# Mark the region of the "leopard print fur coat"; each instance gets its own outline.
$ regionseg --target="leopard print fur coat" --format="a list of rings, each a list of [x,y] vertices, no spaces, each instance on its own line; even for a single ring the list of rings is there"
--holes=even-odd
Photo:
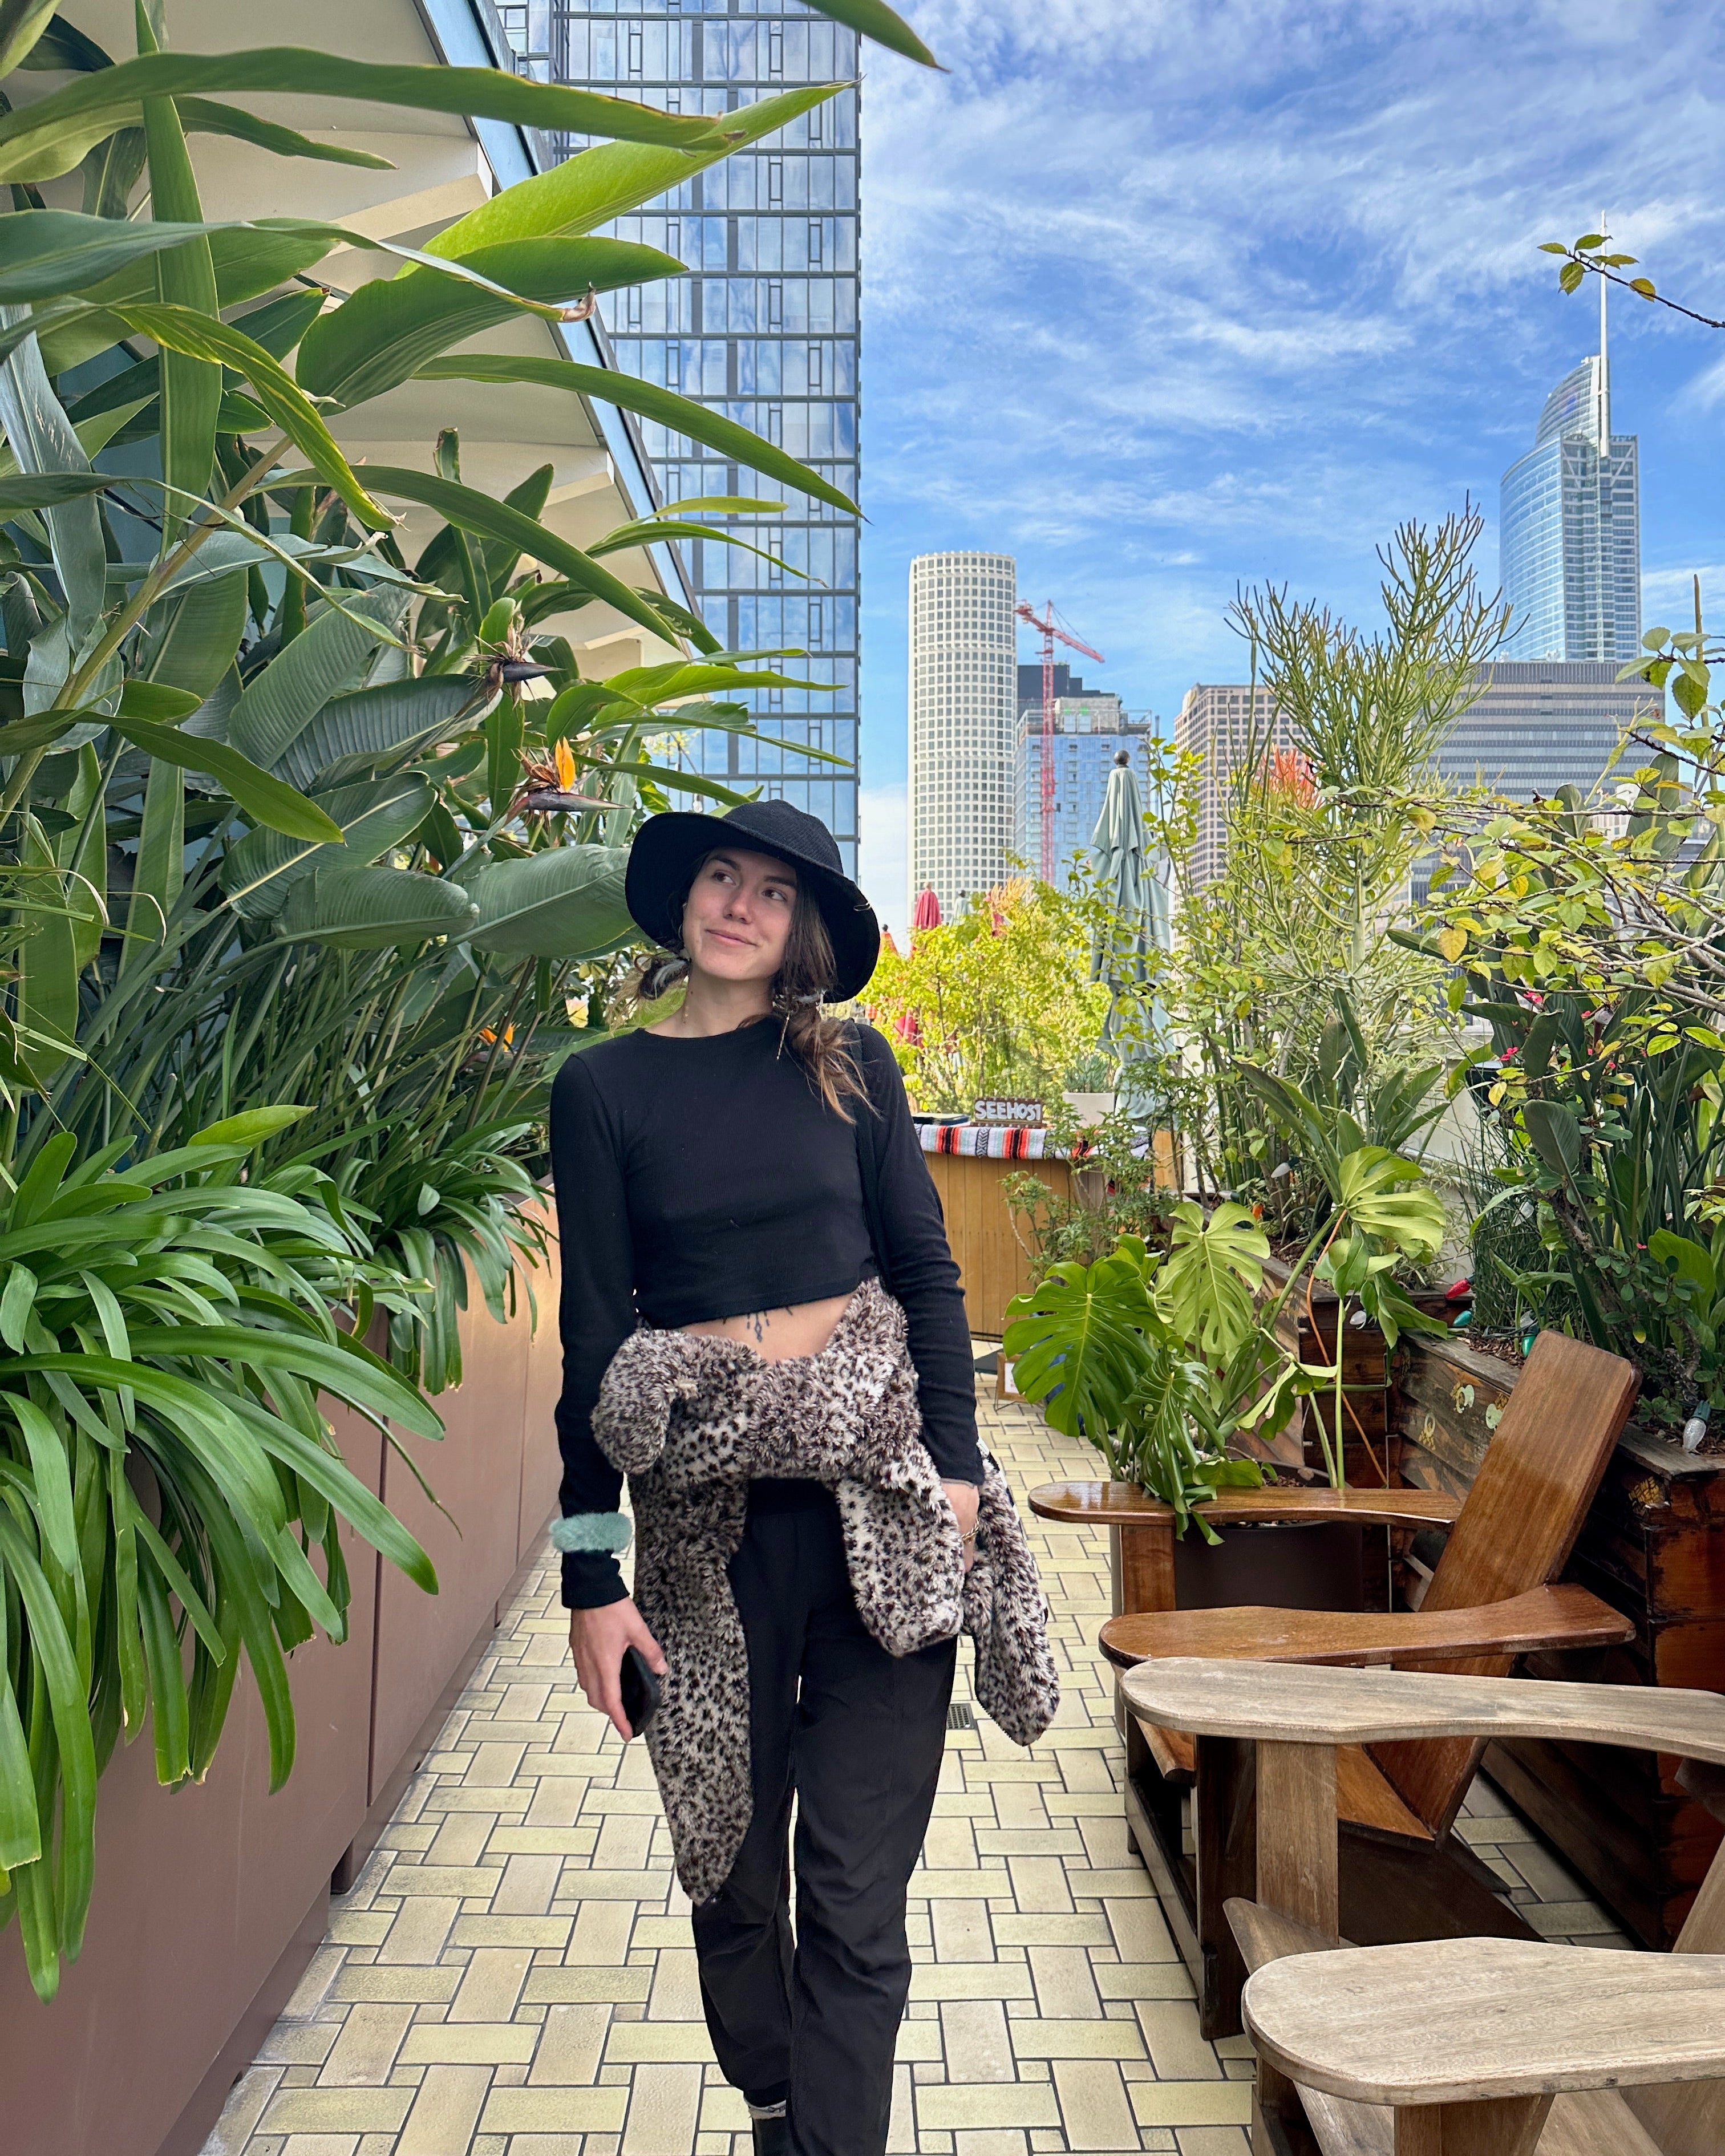
[[[750,1480],[768,1476],[814,1479],[831,1487],[837,1501],[852,1588],[864,1625],[888,1653],[901,1656],[964,1630],[974,1637],[978,1702],[1014,1741],[1029,1745],[1054,1719],[1060,1697],[1040,1581],[1004,1475],[986,1455],[973,1564],[967,1575],[957,1527],[921,1437],[915,1377],[901,1307],[872,1279],[856,1290],[825,1348],[815,1356],[766,1362],[749,1346],[718,1337],[640,1329],[622,1345],[606,1371],[592,1421],[600,1449],[629,1479],[638,1538],[634,1599],[668,1659],[660,1707],[645,1735],[672,1835],[678,1876],[692,1901],[707,1900],[724,1884],[752,1818],[747,1650],[726,1568],[742,1538]]]

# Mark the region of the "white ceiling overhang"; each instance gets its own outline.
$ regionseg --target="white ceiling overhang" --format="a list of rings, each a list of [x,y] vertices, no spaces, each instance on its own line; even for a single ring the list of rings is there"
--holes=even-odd
[[[249,95],[228,100],[308,134],[370,150],[392,161],[387,172],[280,157],[228,138],[194,134],[189,142],[206,215],[213,219],[287,214],[328,218],[374,239],[418,244],[533,167],[533,152],[518,129],[339,99]],[[616,409],[572,393],[529,386],[411,382],[352,413],[331,415],[331,427],[352,462],[431,470],[439,431],[458,431],[464,481],[496,499],[547,462],[554,473],[543,521],[557,534],[583,547],[652,506],[652,482],[635,430]],[[485,64],[493,51],[483,0],[428,0],[424,14],[409,0],[301,0],[280,12],[229,0],[167,0],[167,28],[173,49],[207,52],[286,43],[373,62]],[[589,676],[672,657],[672,650],[615,608],[598,601],[544,625],[567,635]],[[602,340],[586,325],[559,326],[526,314],[463,347],[610,363]],[[133,0],[62,0],[65,15],[118,59],[135,50]],[[690,595],[673,549],[664,546],[605,557],[604,566],[626,584],[665,592],[687,605]],[[389,255],[344,248],[320,265],[318,275],[341,290],[395,269]],[[410,559],[439,521],[430,511],[384,497],[403,521],[400,539]],[[23,101],[59,86],[64,77],[45,73],[14,78]],[[63,182],[48,191],[51,198],[76,207],[75,188]]]

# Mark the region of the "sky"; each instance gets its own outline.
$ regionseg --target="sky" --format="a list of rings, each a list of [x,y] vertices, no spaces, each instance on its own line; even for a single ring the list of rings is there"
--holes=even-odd
[[[1597,290],[1565,299],[1538,242],[1593,230],[1599,216],[1665,293],[1725,316],[1725,48],[1706,1],[1577,0],[1534,7],[1479,0],[898,0],[948,71],[937,75],[869,46],[864,85],[862,879],[889,923],[905,920],[906,585],[913,554],[950,547],[1004,550],[1017,557],[1019,597],[1055,604],[1108,664],[1082,674],[1171,726],[1189,685],[1243,678],[1241,647],[1224,619],[1237,587],[1281,583],[1370,627],[1378,619],[1377,548],[1405,518],[1435,521],[1471,495],[1486,514],[1479,572],[1496,588],[1499,477],[1531,442],[1546,391],[1596,342]],[[1614,429],[1640,437],[1645,624],[1689,624],[1692,572],[1725,617],[1725,336],[1614,294],[1611,331]]]

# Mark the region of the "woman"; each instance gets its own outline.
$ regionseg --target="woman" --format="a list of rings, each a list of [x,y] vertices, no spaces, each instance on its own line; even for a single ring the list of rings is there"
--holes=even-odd
[[[954,1667],[958,1590],[973,1550],[985,1469],[975,1431],[973,1367],[957,1274],[891,1053],[878,1034],[821,1011],[860,992],[878,957],[879,927],[822,823],[776,799],[714,816],[670,813],[649,819],[634,841],[625,886],[632,917],[687,973],[677,1014],[569,1059],[556,1080],[551,1122],[562,1258],[562,1520],[557,1525],[574,1661],[585,1696],[629,1738],[619,1671],[631,1647],[665,1681],[665,1708],[649,1735],[692,1912],[705,2012],[721,2068],[749,2104],[757,2149],[798,2156],[875,2156],[886,2148],[894,2044],[909,1984],[904,1904],[936,1792]],[[891,1372],[858,1419],[841,1394],[883,1341],[906,1374],[913,1454],[857,1466],[890,1419]],[[637,1594],[652,1567],[660,1629],[688,1620],[670,1661],[619,1573],[620,1462],[629,1467],[641,1538]],[[711,1815],[724,1774],[725,1626],[739,1623],[741,1806],[734,1822]],[[871,1502],[902,1523],[917,1506],[910,1561],[856,1590],[881,1542],[863,1515]],[[656,1481],[637,1471],[716,1429],[712,1458]],[[949,1564],[951,1593],[894,1633],[893,1595],[916,1595]],[[711,1476],[737,1476],[736,1430],[747,1425],[758,1450],[730,1512]],[[707,1394],[753,1386],[747,1414],[700,1419]],[[798,1802],[796,1938],[792,1942],[786,1847],[793,1794]]]

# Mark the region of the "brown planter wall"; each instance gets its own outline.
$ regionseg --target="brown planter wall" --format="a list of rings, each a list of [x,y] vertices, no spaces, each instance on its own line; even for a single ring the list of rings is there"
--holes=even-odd
[[[1529,1675],[1725,1690],[1725,1460],[1689,1458],[1675,1445],[1631,1428],[1619,1442],[1567,1573],[1630,1617],[1637,1629],[1630,1643],[1594,1656],[1529,1657]],[[1625,1925],[1652,1948],[1670,1948],[1721,1838],[1721,1826],[1676,1784],[1676,1758],[1615,1748],[1518,1741],[1488,1748],[1486,1768]],[[1416,1344],[1402,1358],[1403,1472],[1409,1483],[1461,1492],[1469,1488],[1516,1378],[1513,1368],[1454,1343]]]
[[[296,1766],[283,1790],[269,1795],[267,1737],[254,1684],[244,1674],[208,1781],[171,1794],[157,1786],[150,1729],[116,1754],[99,1792],[95,1891],[84,1953],[48,2008],[30,1990],[15,1925],[0,1937],[0,2084],[6,2092],[5,2156],[193,2156],[325,1931],[331,1873],[376,1819],[374,1796],[410,1758],[425,1720],[482,1648],[502,1596],[556,1507],[557,1454],[551,1415],[559,1377],[555,1252],[534,1277],[542,1329],[532,1340],[526,1299],[507,1327],[493,1323],[476,1292],[464,1325],[465,1385],[438,1402],[449,1432],[440,1447],[406,1440],[462,1534],[431,1508],[377,1432],[354,1417],[332,1417],[347,1463],[420,1534],[439,1568],[441,1594],[430,1599],[352,1536],[345,1539],[353,1587],[350,1642],[335,1648],[319,1635],[289,1660],[298,1728]]]

